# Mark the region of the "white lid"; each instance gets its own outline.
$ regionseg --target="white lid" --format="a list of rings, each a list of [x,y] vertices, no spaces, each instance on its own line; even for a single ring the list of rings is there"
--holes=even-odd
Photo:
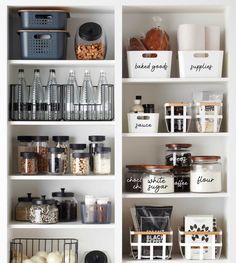
[[[109,198],[107,197],[102,197],[98,199],[97,200],[97,204],[100,205],[107,204],[109,202]]]
[[[88,205],[95,204],[96,202],[96,198],[94,196],[90,195],[86,195],[85,198],[85,204]]]

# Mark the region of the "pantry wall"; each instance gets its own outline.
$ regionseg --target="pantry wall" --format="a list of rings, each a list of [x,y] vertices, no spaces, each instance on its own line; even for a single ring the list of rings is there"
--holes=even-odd
[[[129,208],[137,204],[150,205],[173,205],[173,219],[174,241],[173,262],[186,262],[181,257],[177,240],[177,227],[181,226],[185,214],[212,214],[216,216],[223,231],[223,256],[218,262],[226,262],[233,263],[236,228],[235,224],[236,214],[234,210],[234,201],[236,197],[235,187],[236,183],[234,157],[236,153],[236,122],[235,118],[236,78],[234,71],[236,52],[236,33],[234,29],[234,16],[236,5],[233,0],[212,0],[210,4],[205,1],[169,0],[148,0],[144,2],[140,0],[106,1],[79,1],[72,0],[68,3],[62,0],[56,2],[43,0],[38,4],[28,0],[16,1],[3,0],[1,4],[1,17],[3,37],[6,41],[1,41],[1,69],[2,88],[0,100],[2,149],[0,163],[2,174],[0,192],[2,215],[0,219],[1,233],[0,237],[2,262],[9,262],[9,243],[13,237],[64,237],[79,238],[79,257],[81,263],[84,252],[98,248],[107,252],[111,262],[135,262],[128,257],[130,251],[129,240],[129,227],[133,226]],[[67,80],[69,70],[74,69],[77,75],[82,78],[83,72],[88,68],[95,82],[101,69],[106,70],[109,82],[115,85],[115,119],[110,122],[25,122],[9,121],[8,105],[9,99],[9,84],[16,82],[18,68],[24,68],[27,79],[32,82],[33,68],[40,68],[43,84],[47,81],[49,68],[53,68],[57,71],[58,82],[62,83]],[[105,177],[94,177],[90,176],[82,178],[72,177],[21,177],[16,170],[16,135],[69,135],[73,141],[87,141],[88,134],[105,134],[113,151],[113,166],[112,175]],[[218,155],[222,156],[223,172],[223,189],[221,193],[200,195],[191,193],[182,194],[150,195],[126,193],[124,189],[124,177],[126,164],[157,163],[164,163],[165,146],[168,143],[191,143],[193,147],[193,154],[208,155]],[[63,187],[78,194],[108,195],[115,206],[111,225],[83,225],[79,222],[67,224],[45,225],[31,225],[12,221],[12,210],[18,197],[30,191],[37,195],[43,193],[49,195]],[[71,34],[68,43],[67,60],[21,60],[19,54],[19,40],[15,32],[19,20],[16,9],[35,6],[68,8],[71,14],[68,27]],[[221,25],[222,47],[225,51],[224,70],[223,77],[218,79],[179,79],[176,53],[177,49],[176,36],[177,26],[182,23],[198,23],[200,18],[201,23]],[[174,50],[171,79],[139,80],[128,78],[125,51],[128,38],[143,32],[151,27],[151,18],[154,14],[163,17],[164,26],[170,34],[172,50]],[[163,115],[164,103],[170,100],[192,100],[192,91],[216,90],[224,92],[224,117],[221,132],[214,134],[198,134],[192,124],[189,134],[172,134],[166,132]],[[74,35],[78,23],[93,19],[100,22],[105,28],[109,48],[106,61],[76,61],[74,55]],[[159,133],[153,136],[147,134],[137,135],[128,133],[127,114],[135,95],[142,95],[144,102],[153,103],[160,114]]]

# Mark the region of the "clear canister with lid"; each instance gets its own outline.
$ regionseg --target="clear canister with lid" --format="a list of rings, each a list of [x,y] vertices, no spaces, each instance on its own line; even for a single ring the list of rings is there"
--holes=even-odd
[[[166,160],[166,165],[169,165],[181,167],[189,167],[191,164],[191,152],[190,148],[192,147],[192,144],[180,144],[176,143],[174,144],[166,144],[167,149],[165,158]]]
[[[50,147],[48,149],[48,173],[51,174],[65,174],[66,170],[64,169],[66,168],[65,163],[65,157],[64,153],[65,149],[64,148]]]
[[[15,220],[18,221],[29,221],[29,218],[30,208],[32,205],[32,200],[40,198],[38,197],[32,197],[32,195],[31,193],[27,193],[27,196],[21,197],[18,198],[18,202],[15,208]]]
[[[82,152],[84,153],[77,152],[72,154],[72,174],[75,175],[89,175],[90,173],[90,153]]]
[[[65,163],[64,161],[65,168],[65,172],[69,171],[68,170],[69,162],[69,136],[53,136],[52,139],[54,143],[54,147],[60,148],[64,149],[64,157]]]
[[[142,191],[142,183],[143,173],[145,169],[143,165],[127,165],[126,168],[128,169],[125,175],[125,191],[128,192],[133,192],[137,193],[137,192],[141,193]]]
[[[111,148],[109,147],[98,147],[97,149],[96,147],[96,152],[94,156],[94,163],[93,165],[94,169],[94,173],[97,174],[105,175],[106,174],[110,174],[111,172]]]
[[[18,143],[17,147],[18,153],[18,172],[21,172],[21,152],[32,152],[34,151],[33,144],[33,140],[32,136],[18,136],[17,139]]]
[[[221,192],[222,190],[222,167],[220,161],[221,157],[219,156],[192,156],[192,160],[191,173],[190,178],[191,192],[202,192],[206,193],[217,192]]]
[[[173,193],[174,191],[174,176],[172,171],[173,167],[174,166],[160,165],[144,165],[143,168],[144,168],[143,181],[142,183],[143,193],[160,194],[169,193]]]
[[[81,153],[85,152],[87,145],[85,144],[70,144],[70,167],[71,173],[73,169],[72,162],[73,158],[72,157],[73,153]]]
[[[59,219],[59,214],[58,209],[56,205],[56,200],[52,199],[46,199],[46,196],[42,196],[41,199],[35,199],[32,201],[32,205],[30,208],[30,213],[29,218],[31,223],[38,224],[53,224],[58,223]]]
[[[26,175],[34,175],[38,173],[38,164],[37,153],[33,152],[21,152],[20,172],[21,174]]]
[[[57,205],[59,212],[59,221],[62,222],[69,222],[76,221],[77,219],[77,201],[73,192],[65,192],[65,188],[61,188],[61,191],[59,192],[54,192],[52,193],[52,197],[57,201]]]
[[[48,143],[49,137],[47,136],[33,136],[33,144],[34,150],[38,155],[38,171],[43,174],[47,173],[48,169]]]
[[[106,53],[106,40],[105,33],[103,30],[102,26],[97,23],[93,22],[89,22],[82,24],[77,31],[75,37],[75,54],[77,59],[82,60],[101,60],[105,59]]]
[[[90,166],[92,173],[94,170],[94,166],[93,168],[94,160],[94,156],[96,153],[96,149],[99,148],[104,147],[104,143],[106,138],[104,135],[92,135],[88,137],[88,138],[90,142],[89,147],[89,151],[91,155],[90,160]]]

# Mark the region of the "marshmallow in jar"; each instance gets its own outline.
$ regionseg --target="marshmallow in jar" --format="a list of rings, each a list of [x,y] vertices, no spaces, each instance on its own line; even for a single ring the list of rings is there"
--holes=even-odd
[[[143,190],[143,193],[160,194],[169,193],[173,193],[174,191],[174,176],[172,172],[169,170],[173,169],[173,166],[159,165],[144,165],[145,173],[144,171],[143,178],[143,182],[142,186]]]
[[[192,163],[190,179],[190,184],[191,192],[200,192],[204,193],[217,192],[221,192],[222,190],[222,172],[221,163],[218,161],[222,158],[219,156],[192,156]]]

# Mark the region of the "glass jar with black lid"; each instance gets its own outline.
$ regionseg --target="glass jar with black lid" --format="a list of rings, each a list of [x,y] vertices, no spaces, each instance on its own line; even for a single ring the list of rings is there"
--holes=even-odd
[[[104,135],[92,135],[88,137],[88,138],[90,142],[89,147],[89,151],[91,155],[90,160],[90,169],[92,173],[94,170],[94,157],[96,153],[96,149],[99,148],[100,148],[104,147],[104,143],[106,138]]]
[[[166,161],[166,165],[169,165],[181,167],[189,167],[191,164],[191,153],[190,149],[192,146],[192,144],[183,144],[176,143],[172,144],[166,144],[167,149],[168,148],[166,152],[166,158],[165,156]]]
[[[17,139],[18,143],[17,147],[18,151],[18,170],[20,173],[21,167],[21,157],[20,159],[21,155],[21,152],[32,152],[34,151],[33,144],[33,136],[18,136]]]
[[[73,153],[84,153],[86,149],[87,145],[85,144],[70,144],[70,170],[72,173],[73,167]]]
[[[55,175],[60,174],[65,174],[65,163],[64,150],[66,149],[54,147],[50,147],[49,149],[48,147],[48,173],[51,174]]]
[[[77,221],[77,201],[73,192],[65,192],[65,188],[61,188],[61,191],[59,192],[53,192],[52,194],[53,200],[54,198],[57,202],[57,206],[59,211],[59,221],[62,222],[68,222]]]

